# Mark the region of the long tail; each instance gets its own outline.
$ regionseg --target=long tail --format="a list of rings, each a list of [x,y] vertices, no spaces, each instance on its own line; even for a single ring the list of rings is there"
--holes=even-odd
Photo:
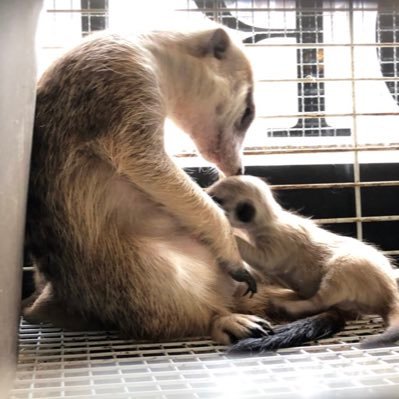
[[[390,313],[388,317],[388,322],[389,326],[382,334],[375,336],[367,338],[362,342],[361,341],[360,347],[363,349],[368,349],[372,348],[383,347],[395,344],[396,341],[399,341],[399,305],[398,303]]]
[[[310,341],[326,338],[342,330],[345,325],[345,317],[338,311],[334,310],[330,310],[320,314],[295,321],[278,327],[274,329],[275,334],[259,338],[250,338],[242,340],[231,347],[228,352],[231,354],[248,353],[258,354],[269,351],[273,351],[282,348],[297,346]]]
[[[368,349],[389,346],[394,345],[396,341],[399,341],[399,325],[390,327],[384,332],[382,334],[365,339],[360,345],[360,348],[364,349]]]

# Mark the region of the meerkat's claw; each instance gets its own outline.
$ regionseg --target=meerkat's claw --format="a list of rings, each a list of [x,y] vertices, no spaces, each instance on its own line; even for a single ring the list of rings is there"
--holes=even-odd
[[[257,292],[257,284],[254,278],[248,271],[244,269],[239,269],[241,270],[237,270],[229,272],[230,276],[235,280],[239,282],[243,282],[247,283],[248,287],[246,291],[242,296],[246,296],[249,292],[251,297]]]
[[[272,326],[268,321],[261,319],[258,323],[263,330],[267,331],[268,334],[271,335],[275,334],[275,332]]]
[[[213,339],[218,342],[222,343],[226,345],[234,344],[243,339],[250,338],[259,338],[266,337],[271,335],[267,328],[264,328],[266,321],[255,315],[239,314],[230,314],[228,315],[216,317],[212,325],[212,330],[211,334]]]

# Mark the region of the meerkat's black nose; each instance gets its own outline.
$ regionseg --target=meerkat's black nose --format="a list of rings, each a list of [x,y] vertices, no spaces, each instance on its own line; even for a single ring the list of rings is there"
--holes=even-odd
[[[245,173],[245,169],[242,165],[241,167],[237,169],[236,173],[233,175],[243,175]]]

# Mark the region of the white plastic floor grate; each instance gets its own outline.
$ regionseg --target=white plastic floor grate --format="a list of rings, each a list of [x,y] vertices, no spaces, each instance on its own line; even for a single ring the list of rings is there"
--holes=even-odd
[[[369,318],[350,323],[345,330],[334,337],[306,346],[282,350],[255,357],[227,357],[224,352],[224,347],[206,339],[161,343],[147,343],[122,340],[113,332],[93,332],[79,333],[63,331],[47,325],[37,326],[21,321],[20,332],[20,348],[16,379],[11,399],[62,398],[160,398],[164,399],[187,398],[393,398],[399,398],[399,346],[365,351],[358,348],[359,336],[375,334],[383,330],[379,318]]]

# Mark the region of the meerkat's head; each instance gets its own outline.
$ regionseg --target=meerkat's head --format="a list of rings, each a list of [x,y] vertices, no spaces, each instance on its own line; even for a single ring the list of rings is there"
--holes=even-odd
[[[281,208],[274,198],[269,186],[265,182],[258,178],[251,176],[232,176],[220,180],[215,183],[206,190],[207,192],[219,206],[223,208],[232,226],[238,228],[250,230],[262,226],[266,225],[274,219]]]
[[[251,67],[239,44],[236,44],[223,28],[219,28],[183,35],[180,41],[179,51],[183,51],[182,64],[178,65],[175,59],[175,66],[179,69],[180,88],[175,87],[180,94],[171,111],[171,118],[191,136],[202,156],[209,161],[213,163],[227,176],[243,174],[242,161],[242,144],[247,130],[254,118],[255,112],[255,106],[253,100],[253,79]]]

